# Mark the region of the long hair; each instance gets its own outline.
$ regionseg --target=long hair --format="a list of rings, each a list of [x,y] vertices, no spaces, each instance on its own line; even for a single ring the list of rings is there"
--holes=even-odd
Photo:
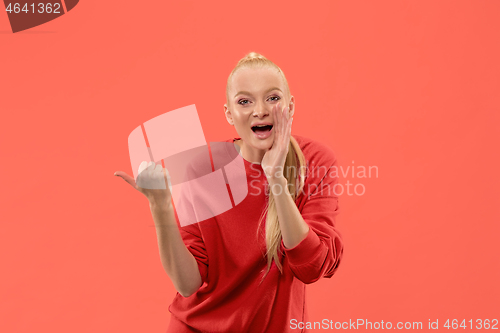
[[[265,228],[265,232],[267,263],[267,271],[263,276],[261,282],[267,275],[271,267],[273,259],[281,274],[283,270],[278,254],[282,238],[274,196],[267,186],[266,192],[267,204],[261,216],[257,230],[257,238],[264,218],[266,218]],[[290,143],[283,170],[284,176],[287,180],[288,191],[295,202],[304,185],[305,173],[305,159],[303,153],[294,137],[290,135]],[[226,87],[226,99],[229,104],[229,88],[233,74],[240,68],[255,67],[270,67],[276,69],[283,79],[285,84],[287,96],[291,97],[288,83],[284,74],[280,68],[270,60],[262,55],[255,52],[250,52],[241,58],[229,76]]]

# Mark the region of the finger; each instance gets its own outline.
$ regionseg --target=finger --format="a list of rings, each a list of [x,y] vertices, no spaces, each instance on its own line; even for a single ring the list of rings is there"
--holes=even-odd
[[[276,137],[278,132],[277,120],[276,113],[276,108],[277,104],[272,107],[273,126],[274,136],[274,141]]]
[[[138,175],[142,173],[140,172],[143,172],[147,167],[148,163],[147,161],[143,161],[139,166],[138,173]]]
[[[170,192],[172,192],[172,188],[171,179],[170,175],[167,169],[165,168],[162,169],[165,179],[167,180],[167,184],[169,188]]]
[[[276,131],[275,136],[275,140],[276,140],[280,137],[281,127],[280,128],[281,124],[279,114],[279,102],[278,102],[275,107],[273,116],[275,120]]]
[[[278,131],[276,120],[276,105],[274,105],[273,107],[272,105],[271,111],[273,119],[273,125],[272,129],[273,141],[272,146],[267,149],[268,151],[274,147],[277,139],[278,133],[277,129]]]
[[[164,177],[164,179],[168,180],[170,183],[170,176],[168,170],[166,168],[162,168],[162,172]]]
[[[284,109],[280,108],[279,110],[280,126],[280,145],[282,145],[284,141],[284,137],[286,133],[285,130],[286,122],[284,118]]]
[[[163,168],[162,164],[157,164],[154,170],[155,176],[156,178],[157,176],[159,181],[161,179],[170,189],[170,178],[166,169],[167,168]]]
[[[160,179],[160,178],[164,180],[164,174],[162,170],[163,168],[161,164],[161,163],[159,164],[155,164],[154,168],[152,172],[153,175],[155,179]]]
[[[287,117],[288,111],[288,107],[284,107],[281,114],[282,120],[282,127],[283,139],[286,139],[286,135],[288,126],[288,115]]]
[[[152,176],[154,174],[155,166],[156,168],[156,163],[154,161],[150,161],[147,166],[146,172],[147,172],[149,176]]]
[[[116,171],[118,172],[115,172],[115,175],[120,177],[128,183],[135,188],[136,187],[136,183],[133,177],[130,176],[124,172],[120,171]]]
[[[294,118],[290,118],[286,123],[286,128],[284,134],[284,139],[283,144],[285,148],[288,148],[289,146],[291,131],[291,126],[293,119]]]

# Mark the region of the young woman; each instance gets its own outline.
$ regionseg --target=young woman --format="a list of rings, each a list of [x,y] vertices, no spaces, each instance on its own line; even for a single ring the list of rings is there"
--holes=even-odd
[[[314,140],[290,134],[295,108],[286,78],[280,68],[262,55],[252,52],[240,60],[229,76],[226,89],[225,116],[230,125],[235,127],[238,137],[228,140],[243,159],[249,187],[253,191],[239,204],[224,213],[200,222],[181,227],[171,203],[171,194],[169,188],[149,190],[139,187],[131,177],[120,171],[116,173],[148,198],[157,233],[162,264],[178,292],[168,309],[172,314],[168,332],[298,332],[299,324],[308,321],[305,293],[305,286],[323,277],[330,278],[336,271],[343,255],[343,242],[335,221],[338,211],[338,196],[335,190],[338,179],[336,171],[337,162],[333,152],[329,147]],[[151,162],[139,177],[167,180],[167,171]]]

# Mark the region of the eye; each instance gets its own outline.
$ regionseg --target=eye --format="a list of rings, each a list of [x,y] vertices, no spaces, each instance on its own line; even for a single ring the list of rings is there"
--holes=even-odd
[[[276,98],[276,99],[272,101],[276,101],[282,99],[278,96],[271,96],[273,97],[269,97],[271,98],[269,99]]]
[[[248,102],[248,100],[246,99],[242,99],[238,101],[238,104],[244,105],[249,103],[244,103],[241,102],[247,101]]]

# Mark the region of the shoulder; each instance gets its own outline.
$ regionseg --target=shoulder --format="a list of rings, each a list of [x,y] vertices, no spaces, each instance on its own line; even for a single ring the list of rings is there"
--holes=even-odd
[[[334,150],[328,145],[315,139],[313,139],[300,135],[292,135],[297,142],[304,155],[305,159],[310,162],[314,161],[317,165],[321,165],[330,166],[336,163],[337,159]]]

